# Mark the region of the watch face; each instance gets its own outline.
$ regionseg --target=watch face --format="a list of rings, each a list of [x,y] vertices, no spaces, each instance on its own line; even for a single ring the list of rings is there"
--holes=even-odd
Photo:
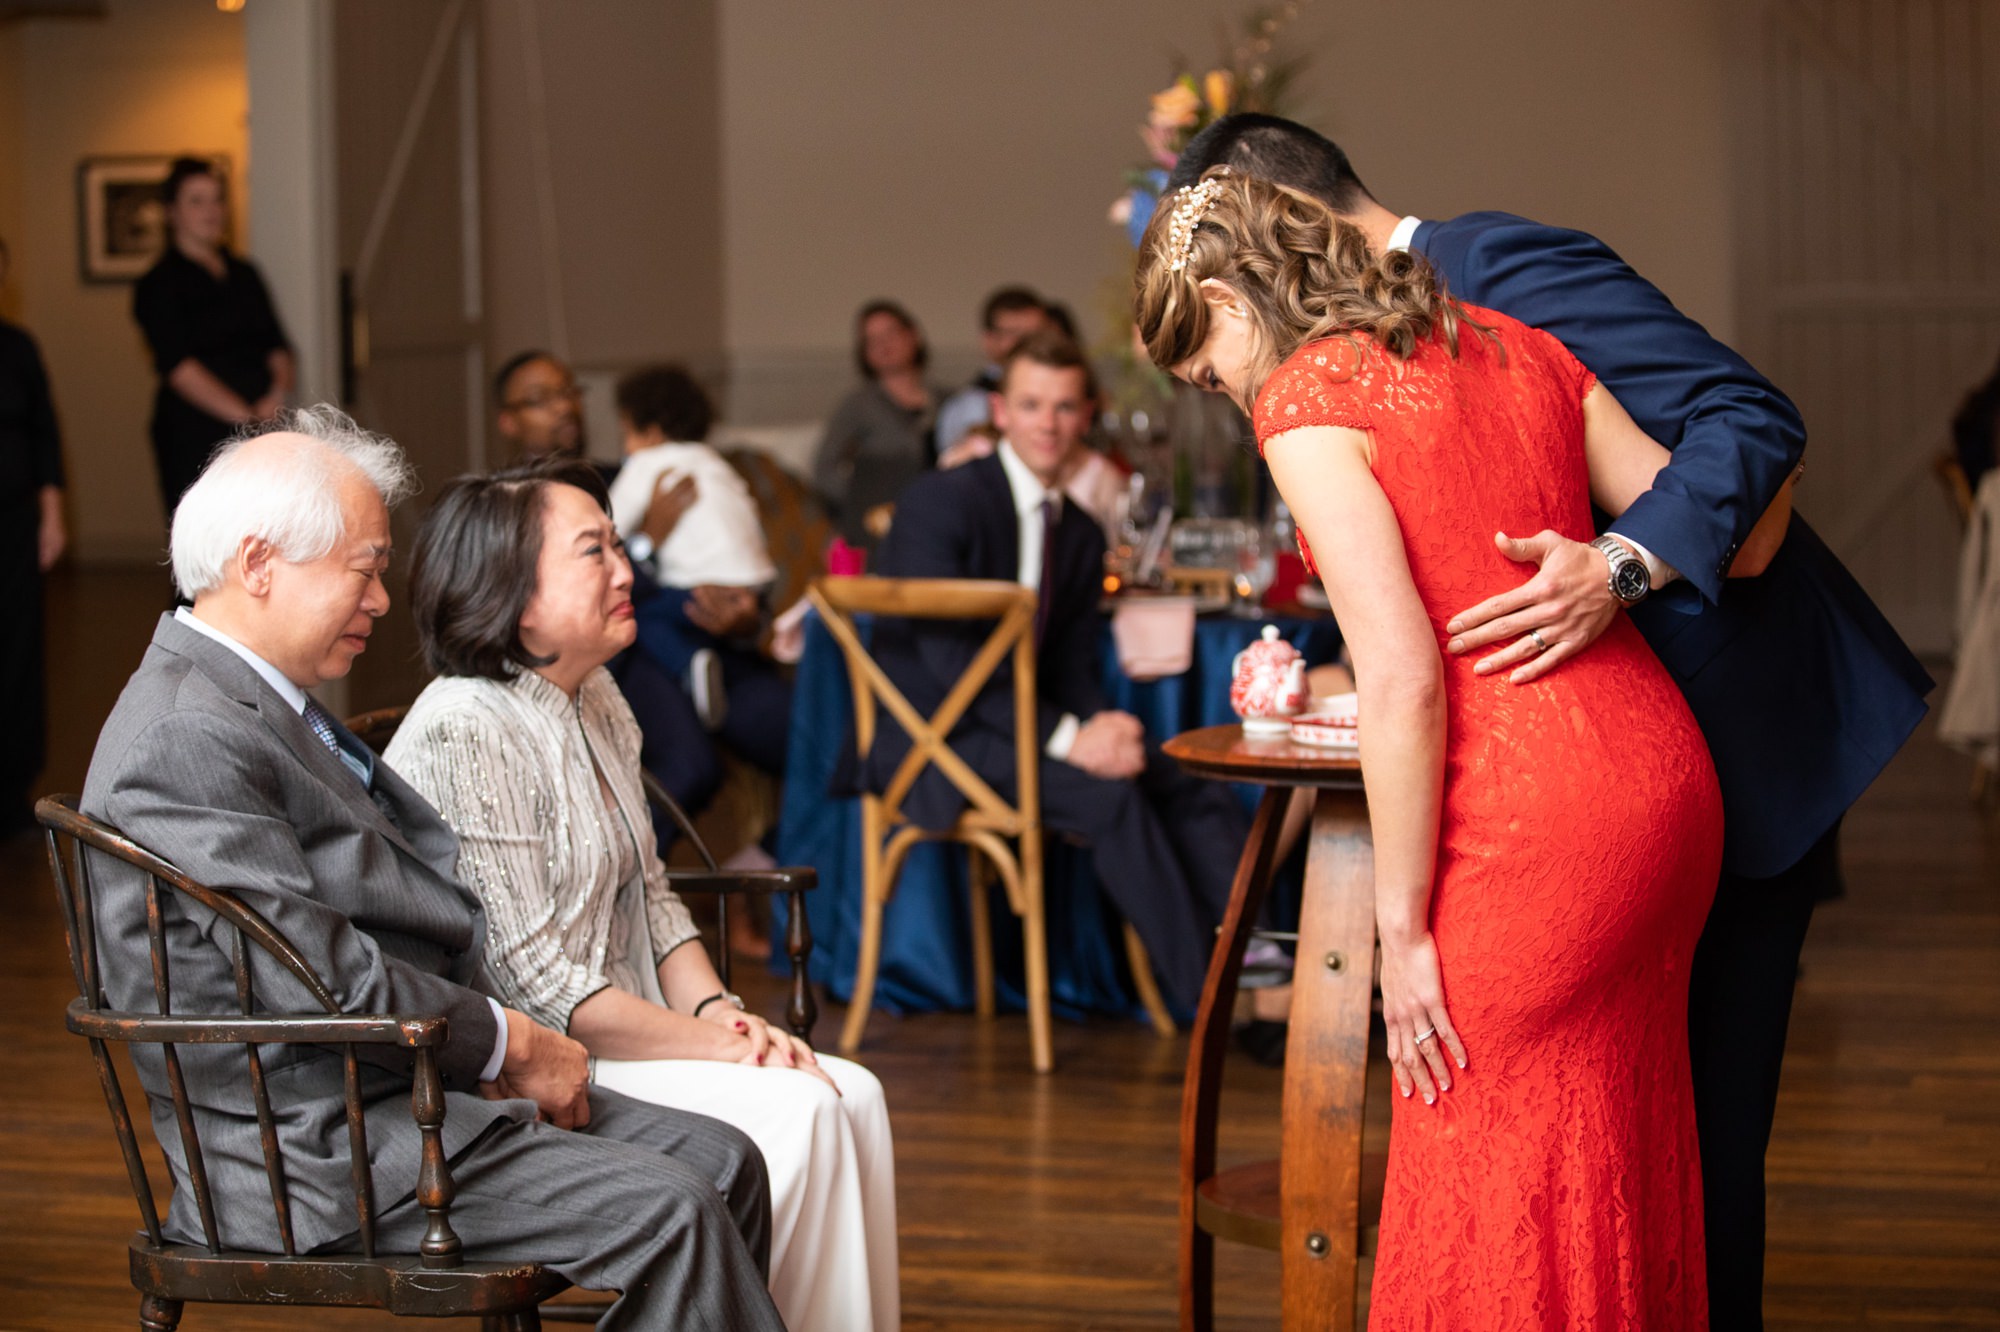
[[[1644,598],[1650,590],[1650,578],[1643,562],[1633,559],[1619,564],[1612,577],[1613,592],[1621,601],[1634,602]]]

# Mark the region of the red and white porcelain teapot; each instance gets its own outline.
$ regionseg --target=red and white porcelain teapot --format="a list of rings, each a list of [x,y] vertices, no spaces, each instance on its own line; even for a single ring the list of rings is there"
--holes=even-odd
[[[1233,710],[1242,718],[1245,736],[1265,738],[1289,735],[1289,719],[1305,710],[1308,700],[1305,660],[1300,652],[1281,637],[1276,626],[1265,625],[1260,639],[1239,652],[1233,660],[1230,699]]]

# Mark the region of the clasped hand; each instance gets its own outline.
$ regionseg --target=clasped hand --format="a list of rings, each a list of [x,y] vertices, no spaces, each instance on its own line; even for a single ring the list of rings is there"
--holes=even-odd
[[[1539,565],[1538,572],[1521,586],[1464,610],[1447,623],[1448,651],[1461,656],[1501,642],[1507,645],[1476,663],[1475,671],[1483,675],[1514,667],[1508,682],[1518,685],[1529,683],[1585,650],[1610,625],[1620,607],[1609,586],[1609,565],[1604,555],[1592,547],[1546,530],[1524,539],[1497,534],[1494,542],[1506,559]]]
[[[807,1043],[787,1032],[774,1028],[762,1017],[717,1002],[702,1018],[734,1032],[745,1041],[747,1049],[733,1061],[745,1065],[794,1068],[818,1078],[840,1094],[837,1086],[818,1062],[815,1054]]]
[[[1068,763],[1096,777],[1113,780],[1126,780],[1137,776],[1145,769],[1144,726],[1136,717],[1121,711],[1107,710],[1093,715],[1079,727],[1067,757]]]
[[[692,589],[685,611],[690,622],[718,638],[727,639],[745,637],[756,628],[759,618],[759,607],[756,593],[748,588],[717,585],[701,585]]]

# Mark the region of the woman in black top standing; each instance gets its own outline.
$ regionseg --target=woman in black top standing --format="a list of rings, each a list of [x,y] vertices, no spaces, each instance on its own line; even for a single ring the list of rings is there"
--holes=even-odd
[[[0,698],[8,701],[8,720],[0,729],[0,839],[33,828],[29,797],[45,760],[44,578],[67,544],[62,507],[64,479],[60,439],[48,378],[35,340],[21,327],[0,319],[0,606],[5,606],[9,631],[0,635]],[[6,285],[8,250],[0,240],[0,289]]]
[[[133,312],[148,341],[160,379],[150,430],[169,522],[180,495],[194,482],[214,448],[241,424],[277,414],[293,384],[293,359],[264,283],[254,267],[225,249],[226,207],[222,184],[210,162],[196,158],[176,159],[162,188],[170,239],[160,260],[138,281]]]

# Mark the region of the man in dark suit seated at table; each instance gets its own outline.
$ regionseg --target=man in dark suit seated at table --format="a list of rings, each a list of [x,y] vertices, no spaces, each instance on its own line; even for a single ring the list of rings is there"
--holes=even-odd
[[[1089,843],[1098,876],[1113,902],[1140,934],[1168,997],[1185,1012],[1195,1009],[1237,857],[1248,834],[1241,808],[1227,788],[1185,775],[1150,742],[1138,718],[1108,707],[1102,689],[1100,600],[1105,542],[1095,522],[1062,495],[1060,482],[1093,419],[1095,385],[1087,362],[1073,341],[1047,330],[1025,339],[1007,358],[991,406],[1003,440],[993,455],[917,479],[898,499],[891,531],[879,553],[876,572],[889,577],[1000,580],[1038,589],[1037,716],[1043,825]],[[874,630],[873,653],[885,672],[921,713],[933,713],[990,632],[990,626],[883,618]],[[951,748],[1006,799],[1016,787],[1012,668],[1003,663],[950,736]],[[941,773],[929,767],[905,801],[905,812],[922,827],[944,827],[957,817],[965,800]],[[881,786],[909,750],[908,736],[887,720],[871,754],[869,778]]]
[[[486,917],[476,896],[454,879],[458,840],[422,798],[305,692],[347,674],[388,605],[389,505],[411,488],[411,475],[397,447],[326,407],[289,414],[262,436],[223,447],[177,506],[171,539],[174,578],[193,604],[165,618],[99,736],[81,805],[208,886],[233,892],[288,939],[350,1014],[444,1014],[450,1031],[438,1057],[448,1105],[443,1132],[457,1190],[450,1217],[470,1259],[543,1262],[580,1286],[624,1292],[600,1328],[783,1328],[765,1287],[771,1209],[763,1158],[739,1130],[706,1117],[639,1103],[589,1085],[584,1047],[481,992]],[[260,1056],[277,1106],[293,1227],[300,1250],[356,1248],[341,1056],[329,1047],[264,1046]],[[281,1250],[249,1083],[238,1047],[182,1045],[181,1059],[225,1248]],[[413,1197],[421,1137],[411,1114],[412,1063],[408,1052],[362,1046],[360,1081],[382,1252],[414,1253],[428,1219]],[[238,1012],[228,930],[187,898],[161,894],[176,1012]],[[98,917],[107,989],[116,1008],[152,1007],[147,915],[138,870],[106,862]],[[160,1054],[142,1045],[132,1050],[176,1184],[167,1229],[184,1242],[201,1234]],[[318,1012],[320,1006],[286,970],[251,948],[256,995],[272,1011]]]
[[[1932,681],[1858,584],[1802,517],[1797,516],[1764,574],[1729,581],[1725,574],[1747,534],[1801,460],[1806,430],[1796,407],[1738,354],[1713,338],[1595,237],[1492,211],[1435,222],[1400,216],[1371,197],[1340,148],[1303,125],[1265,115],[1241,114],[1221,118],[1186,146],[1168,188],[1189,185],[1218,163],[1303,191],[1358,228],[1377,252],[1401,247],[1426,256],[1458,299],[1501,312],[1557,336],[1650,435],[1673,452],[1651,488],[1589,544],[1548,532],[1500,536],[1507,558],[1540,568],[1517,589],[1465,610],[1447,624],[1449,652],[1487,655],[1518,686],[1588,648],[1621,611],[1628,614],[1679,685],[1711,749],[1724,800],[1726,833],[1722,878],[1690,972],[1690,1046],[1704,1188],[1711,1326],[1719,1332],[1761,1328],[1765,1203],[1763,1160],[1771,1130],[1798,960],[1815,904],[1839,893],[1838,829],[1843,816],[1921,720]]]

